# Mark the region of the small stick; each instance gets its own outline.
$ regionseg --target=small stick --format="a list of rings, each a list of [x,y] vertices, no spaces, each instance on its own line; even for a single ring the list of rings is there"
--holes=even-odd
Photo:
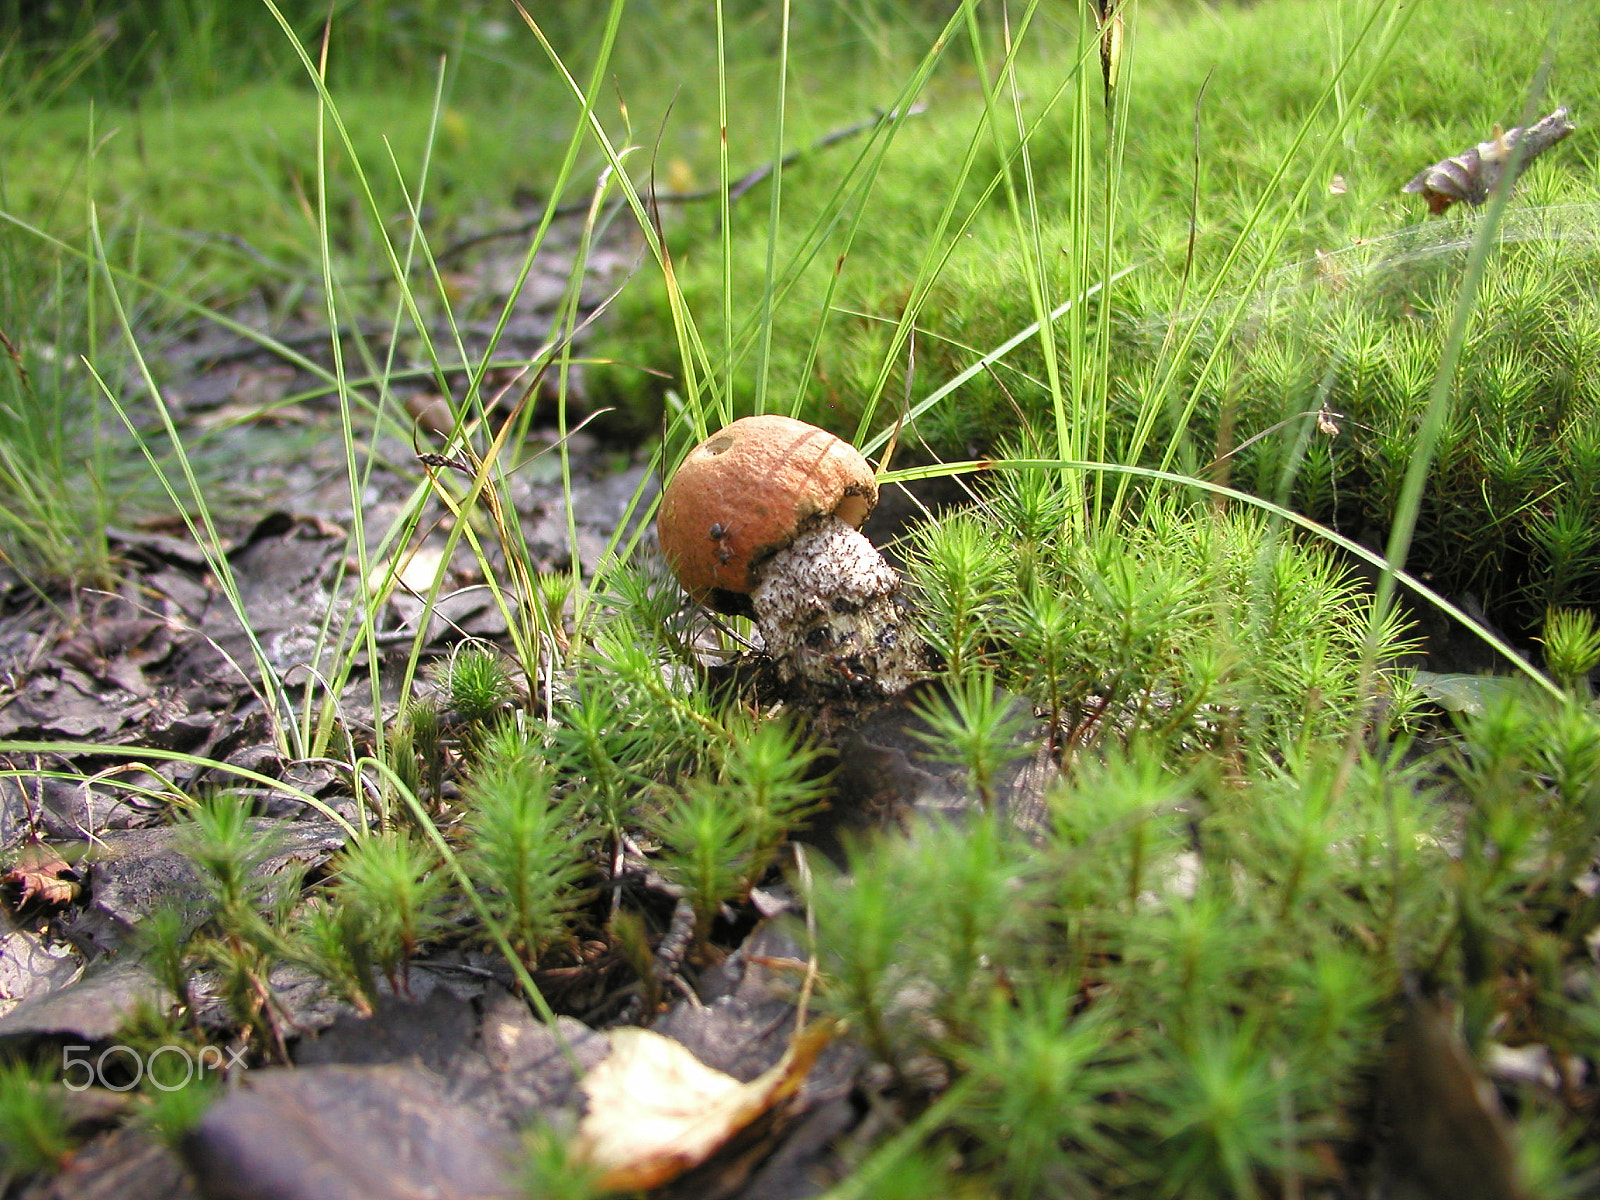
[[[802,158],[871,129],[883,122],[919,115],[926,110],[926,104],[920,102],[905,110],[893,109],[824,134],[808,146],[791,152],[775,163],[769,162],[749,172],[729,185],[729,202],[736,200],[773,174],[775,170],[790,166]],[[524,236],[536,229],[543,216],[532,220],[491,230],[462,239],[446,247],[435,256],[435,262],[443,262],[481,243],[507,237]],[[651,203],[690,203],[714,198],[722,194],[719,187],[685,192],[651,193]],[[558,206],[555,210],[556,216],[571,215],[587,211],[591,202],[584,201]]]
[[[1562,106],[1532,126],[1515,128],[1502,132],[1497,126],[1491,139],[1450,158],[1445,159],[1422,171],[1403,187],[1402,192],[1424,195],[1432,214],[1441,214],[1458,200],[1475,206],[1484,203],[1509,166],[1513,170],[1508,187],[1537,156],[1566,137],[1575,129],[1568,108]]]

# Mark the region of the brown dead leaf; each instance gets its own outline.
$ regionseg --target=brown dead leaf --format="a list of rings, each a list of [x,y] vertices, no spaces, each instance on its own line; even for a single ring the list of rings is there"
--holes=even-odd
[[[778,1063],[748,1084],[704,1065],[681,1044],[644,1028],[622,1028],[610,1032],[611,1054],[586,1075],[582,1086],[588,1107],[574,1141],[575,1154],[600,1172],[599,1187],[616,1191],[645,1190],[659,1186],[706,1161],[737,1133],[797,1090],[832,1033],[831,1026],[817,1023],[800,1032]]]
[[[1509,1122],[1493,1088],[1475,1063],[1445,1010],[1438,1002],[1407,992],[1404,1011],[1396,1027],[1381,1085],[1391,1129],[1389,1156],[1393,1170],[1430,1200],[1525,1200],[1517,1178],[1517,1161]]]
[[[455,428],[456,419],[449,403],[444,397],[435,393],[417,393],[405,399],[405,407],[419,427],[435,434],[448,437]]]
[[[444,566],[444,549],[433,545],[423,545],[402,552],[394,563],[385,563],[375,566],[369,575],[368,586],[375,593],[387,590],[387,598],[404,621],[416,620],[426,607],[422,598],[428,595]]]
[[[81,875],[49,846],[37,845],[25,850],[18,862],[0,878],[8,893],[14,895],[13,907],[20,909],[34,902],[50,906],[64,906],[76,900],[82,889]]]

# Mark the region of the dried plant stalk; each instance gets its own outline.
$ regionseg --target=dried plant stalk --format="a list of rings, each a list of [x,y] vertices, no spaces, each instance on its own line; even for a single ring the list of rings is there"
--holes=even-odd
[[[1516,155],[1519,146],[1524,147],[1515,173],[1520,174],[1537,156],[1569,135],[1575,128],[1567,108],[1562,106],[1532,126],[1515,128],[1502,132],[1497,127],[1491,140],[1430,166],[1405,185],[1403,192],[1424,195],[1433,214],[1442,213],[1458,200],[1477,205],[1485,201]]]

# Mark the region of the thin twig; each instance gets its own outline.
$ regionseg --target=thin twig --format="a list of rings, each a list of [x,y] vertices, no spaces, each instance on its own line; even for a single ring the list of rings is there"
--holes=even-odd
[[[801,159],[902,116],[917,116],[926,110],[926,102],[919,102],[902,112],[898,110],[878,111],[872,116],[823,135],[807,146],[788,153],[775,163],[769,162],[747,173],[728,186],[729,203],[738,199],[767,179],[777,170],[789,167]],[[470,236],[450,244],[436,255],[435,262],[444,262],[482,243],[503,238],[525,236],[534,231],[545,218],[542,216]],[[682,192],[650,192],[652,205],[693,203],[716,198],[722,194],[720,186]],[[587,212],[590,202],[586,200],[556,206],[553,216],[571,216]]]

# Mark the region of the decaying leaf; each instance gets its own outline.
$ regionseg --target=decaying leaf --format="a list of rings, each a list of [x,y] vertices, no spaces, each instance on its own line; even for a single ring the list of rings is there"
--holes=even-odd
[[[394,580],[409,592],[424,596],[430,589],[439,573],[444,556],[443,548],[423,544],[399,555],[398,565],[393,567],[386,563],[374,567],[369,578],[369,586],[375,590],[380,589],[386,584],[392,571]]]
[[[436,393],[419,393],[408,397],[405,402],[406,409],[420,428],[432,433],[448,437],[456,426],[455,416],[448,401]]]
[[[54,906],[64,906],[76,900],[82,888],[81,875],[50,847],[40,845],[26,849],[17,864],[0,877],[0,882],[14,899],[14,906],[19,909],[33,902]]]
[[[746,1126],[796,1091],[833,1031],[820,1023],[801,1032],[773,1068],[747,1084],[703,1064],[681,1044],[644,1028],[620,1028],[609,1033],[610,1055],[586,1074],[582,1087],[588,1105],[573,1145],[577,1156],[601,1172],[598,1186],[613,1191],[644,1190],[662,1185],[703,1162]]]
[[[1492,138],[1458,155],[1445,159],[1422,171],[1403,187],[1403,192],[1424,195],[1433,214],[1442,213],[1458,200],[1477,205],[1485,201],[1522,146],[1522,154],[1515,170],[1518,175],[1542,152],[1567,137],[1575,128],[1567,108],[1561,107],[1532,126],[1515,128],[1503,132],[1497,127]]]
[[[1459,673],[1439,673],[1418,671],[1413,674],[1412,684],[1422,696],[1450,712],[1462,712],[1474,716],[1481,716],[1493,705],[1518,695],[1519,681],[1508,676],[1482,675]]]
[[[1391,1170],[1428,1200],[1524,1200],[1509,1123],[1496,1094],[1464,1045],[1446,1011],[1436,1002],[1407,990],[1380,1085],[1391,1130],[1387,1155]]]

